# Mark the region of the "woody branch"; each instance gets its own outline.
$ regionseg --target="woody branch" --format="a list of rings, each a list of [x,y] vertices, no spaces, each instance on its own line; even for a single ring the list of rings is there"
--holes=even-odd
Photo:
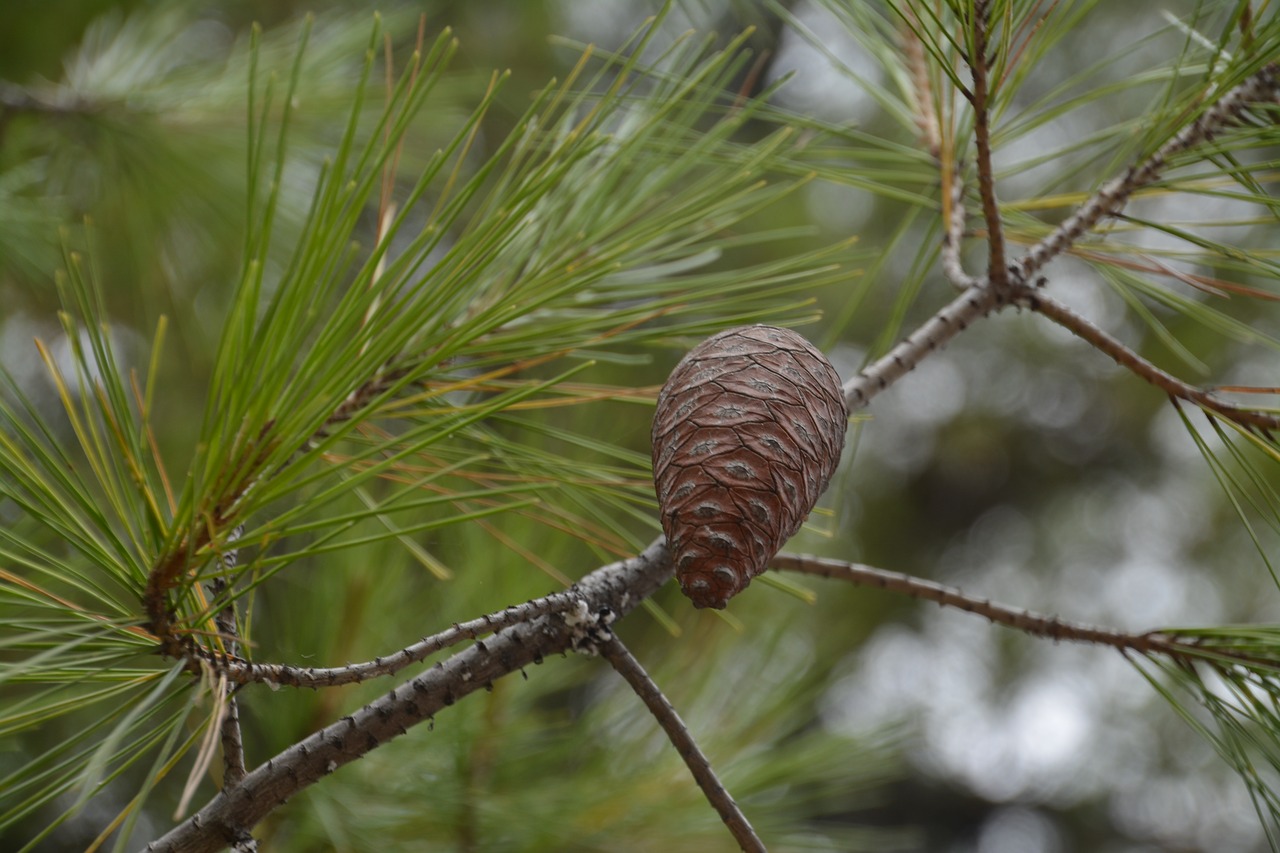
[[[1270,63],[1224,94],[1221,99],[1149,157],[1129,168],[1124,174],[1105,184],[1064,222],[1008,268],[995,266],[998,253],[993,246],[1004,243],[990,165],[990,147],[980,142],[987,131],[981,105],[985,105],[985,61],[974,63],[975,92],[971,97],[977,114],[975,134],[978,138],[978,184],[992,252],[987,277],[977,278],[967,275],[960,262],[960,251],[964,230],[963,186],[956,170],[948,205],[944,205],[948,218],[942,250],[942,268],[947,279],[963,291],[957,302],[965,302],[970,292],[996,291],[1007,294],[1003,299],[988,298],[984,315],[1012,304],[1038,313],[1067,329],[1132,372],[1176,399],[1189,401],[1221,417],[1247,427],[1268,430],[1280,429],[1280,416],[1234,405],[1199,387],[1184,382],[1146,360],[1129,347],[1065,305],[1039,291],[1031,279],[1053,258],[1071,248],[1083,235],[1110,216],[1117,215],[1136,191],[1158,180],[1172,157],[1214,137],[1219,130],[1237,120],[1250,103],[1276,100],[1280,90],[1280,64]],[[982,16],[975,12],[975,42],[986,38]],[[909,351],[914,355],[924,354],[918,346]],[[997,283],[1002,277],[1006,283],[1003,292]]]

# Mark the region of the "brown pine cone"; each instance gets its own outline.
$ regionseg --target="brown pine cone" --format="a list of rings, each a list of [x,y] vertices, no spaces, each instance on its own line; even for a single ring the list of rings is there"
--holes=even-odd
[[[840,458],[848,414],[838,374],[820,351],[794,331],[759,324],[726,330],[697,345],[674,369],[659,396],[652,426],[653,466],[661,518],[683,592],[699,607],[721,608],[759,574],[788,539],[795,534],[827,486]]]

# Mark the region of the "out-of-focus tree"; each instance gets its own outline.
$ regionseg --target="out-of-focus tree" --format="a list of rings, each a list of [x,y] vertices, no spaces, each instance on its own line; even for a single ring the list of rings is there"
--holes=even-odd
[[[565,2],[445,4],[371,21],[335,10],[248,28],[246,3],[114,12],[93,20],[59,73],[40,55],[0,86],[0,323],[6,385],[0,397],[0,840],[11,847],[203,850],[264,840],[274,849],[690,849],[743,848],[1052,850],[1145,844],[1192,850],[1273,846],[1280,751],[1270,558],[1280,525],[1268,366],[1273,364],[1277,17],[1264,3],[1199,1],[1160,13],[1087,2],[687,3],[643,22],[631,6]],[[726,612],[694,611],[674,588],[650,479],[648,425],[657,388],[680,352],[718,329],[755,322],[800,326],[832,356],[853,414],[841,472],[806,532]],[[1208,807],[1177,806],[1198,785],[1218,798]]]

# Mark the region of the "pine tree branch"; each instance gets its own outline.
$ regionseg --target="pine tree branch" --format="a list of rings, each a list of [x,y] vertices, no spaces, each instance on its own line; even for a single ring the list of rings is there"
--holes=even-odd
[[[1003,298],[990,288],[975,285],[967,289],[880,358],[843,382],[843,391],[850,411],[863,407],[875,396],[912,370],[925,358],[939,349],[975,321],[982,318],[1006,304]]]
[[[532,621],[543,616],[577,607],[583,600],[571,591],[553,594],[454,625],[391,654],[370,661],[329,668],[301,667],[286,664],[257,662],[198,648],[191,654],[208,663],[215,673],[225,675],[230,682],[240,684],[265,683],[274,687],[283,686],[317,689],[357,683],[380,677],[392,675],[415,663],[421,662],[434,653],[467,640],[476,640],[516,624]]]
[[[964,592],[960,589],[913,576],[856,563],[811,555],[778,553],[771,562],[771,568],[841,580],[857,586],[872,587],[981,616],[992,622],[1030,635],[1053,640],[1107,646],[1128,654],[1133,653],[1149,657],[1163,655],[1185,666],[1201,663],[1223,672],[1239,667],[1273,673],[1277,670],[1277,660],[1273,654],[1260,654],[1251,646],[1240,646],[1228,629],[1163,629],[1136,633],[1071,621],[997,603]]]
[[[236,840],[237,834],[251,828],[291,797],[338,769],[388,742],[466,696],[547,657],[592,645],[597,626],[630,612],[674,574],[672,562],[664,540],[658,539],[638,555],[597,569],[569,590],[583,602],[577,609],[561,614],[549,613],[530,622],[522,622],[449,658],[360,709],[292,746],[250,771],[237,787],[219,793],[204,808],[145,849],[170,853],[212,853]]]
[[[161,654],[174,658],[191,658],[195,644],[190,635],[175,625],[176,613],[169,603],[168,592],[179,584],[179,580],[189,568],[192,556],[213,543],[216,530],[225,529],[228,509],[219,506],[207,525],[194,528],[168,552],[160,555],[149,572],[142,593],[142,604],[147,617],[146,629],[157,638]],[[264,434],[260,436],[256,449],[257,456],[246,470],[257,471],[270,446]],[[238,524],[228,535],[227,542],[240,535],[241,528]],[[230,614],[231,626],[228,636],[235,638],[234,608]],[[244,480],[245,486],[233,492],[238,498],[252,481],[250,477]],[[216,618],[219,623],[228,618],[225,610]],[[218,595],[225,589],[225,581],[219,580]],[[193,659],[193,672],[199,671]]]
[[[772,561],[773,568],[820,576],[881,589],[981,616],[992,622],[1032,635],[1050,639],[1110,646],[1121,651],[1143,654],[1162,653],[1180,657],[1186,654],[1185,645],[1164,634],[1153,632],[1137,634],[1074,622],[1000,604],[965,593],[959,589],[912,576],[855,563],[803,554],[779,553]]]
[[[1115,362],[1174,398],[1186,400],[1240,425],[1265,430],[1280,430],[1280,416],[1260,411],[1243,408],[1224,401],[1209,392],[1180,380],[1143,358],[1124,344],[1066,306],[1039,292],[1026,289],[1016,298],[1016,303],[1044,316],[1070,331],[1099,351],[1111,357]]]
[[[243,779],[247,771],[238,707],[234,687],[228,684],[224,697],[226,708],[220,727],[220,737],[223,755],[223,788],[233,787]]]
[[[1136,190],[1152,183],[1159,178],[1171,157],[1213,137],[1215,133],[1239,117],[1248,104],[1265,101],[1275,101],[1280,93],[1280,63],[1272,62],[1223,95],[1216,103],[1143,162],[1132,167],[1123,175],[1108,182],[1051,233],[1038,243],[1013,265],[1016,279],[1025,282],[1036,274],[1044,265],[1070,247],[1082,236],[1105,218],[1119,213]]]
[[[991,287],[1002,294],[1008,290],[1010,280],[1006,260],[1005,243],[992,166],[990,132],[988,33],[990,10],[988,0],[976,0],[973,9],[973,44],[969,62],[973,83],[974,136],[976,147],[977,182],[988,233],[988,278]]]
[[[223,788],[234,786],[244,777],[246,770],[243,742],[235,688],[227,683],[223,699],[227,704],[220,731],[224,767]],[[234,601],[229,601],[216,617],[216,624],[227,654],[233,656],[238,654],[238,614]],[[230,589],[227,580],[221,576],[215,576],[208,584],[212,599],[217,600]],[[221,561],[224,571],[228,573],[238,565],[239,548],[229,548],[222,554]],[[241,538],[245,527],[241,523],[226,538],[228,544]]]
[[[710,764],[677,712],[642,666],[614,634],[599,646],[600,653],[628,683],[650,711],[682,758],[710,803],[716,810],[743,851],[765,851],[766,849],[743,813],[718,778]]]
[[[951,189],[949,204],[946,209],[947,228],[943,241],[941,256],[942,269],[945,277],[953,286],[962,291],[980,285],[982,280],[966,274],[961,259],[961,252],[966,220],[966,210],[964,204],[964,186],[961,174],[960,164],[955,164],[950,183]]]

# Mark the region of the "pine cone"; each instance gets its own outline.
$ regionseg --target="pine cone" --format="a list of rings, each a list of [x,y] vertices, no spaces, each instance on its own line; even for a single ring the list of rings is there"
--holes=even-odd
[[[785,542],[795,534],[827,486],[841,455],[848,413],[838,375],[821,352],[794,331],[757,324],[723,331],[698,345],[675,367],[659,396],[652,428],[653,468],[663,527],[674,559],[681,588],[696,606],[720,609],[762,571]]]

